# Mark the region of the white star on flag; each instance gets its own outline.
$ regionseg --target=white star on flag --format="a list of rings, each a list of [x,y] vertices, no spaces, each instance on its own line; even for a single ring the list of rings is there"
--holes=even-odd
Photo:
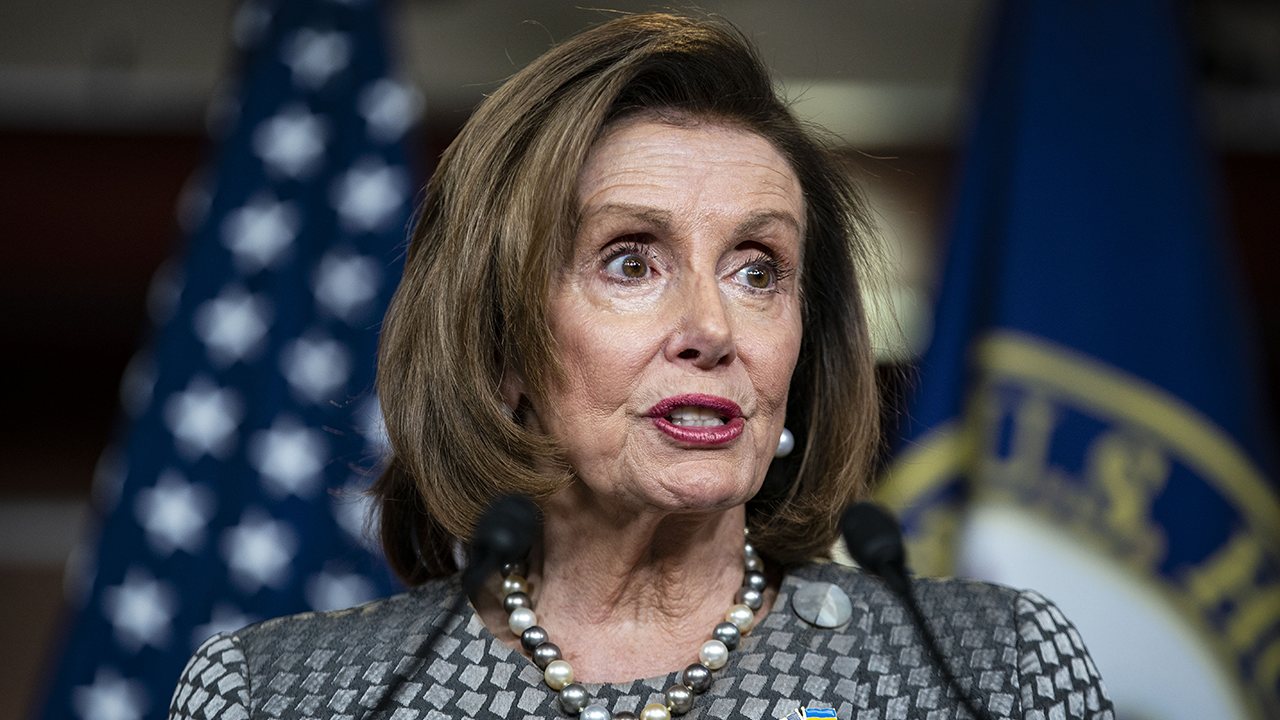
[[[375,510],[372,498],[366,494],[369,484],[365,478],[353,475],[340,490],[333,491],[330,495],[331,511],[338,526],[352,538],[368,549],[376,549],[376,543],[368,530],[377,530],[366,526]]]
[[[145,488],[139,491],[134,504],[135,515],[147,534],[148,542],[154,552],[163,557],[169,557],[177,548],[193,554],[199,551],[205,540],[207,523],[214,517],[215,494],[204,485],[188,482],[181,472],[171,468],[161,473],[154,487]]]
[[[335,316],[349,323],[363,319],[377,296],[382,277],[382,269],[373,258],[358,254],[350,249],[328,251],[318,264],[313,277],[316,300],[320,307]]]
[[[146,687],[142,682],[122,677],[118,671],[110,667],[98,667],[91,685],[75,687],[72,692],[72,705],[77,715],[84,720],[141,720],[150,704]]]
[[[233,632],[253,623],[258,622],[260,618],[245,614],[237,607],[229,603],[221,602],[214,605],[209,623],[196,626],[193,630],[191,640],[192,652],[196,649],[207,639],[220,632]]]
[[[328,135],[328,128],[322,116],[310,113],[302,103],[294,103],[282,109],[275,115],[262,121],[255,130],[253,136],[253,148],[256,155],[262,159],[268,169],[280,175],[292,178],[306,178],[317,168],[323,156]]]
[[[288,415],[276,417],[269,429],[257,432],[250,440],[248,450],[250,462],[262,477],[264,489],[273,497],[281,498],[291,495],[306,498],[314,496],[321,484],[323,470],[328,459],[328,446],[322,432],[307,427]]]
[[[350,61],[352,52],[352,41],[346,33],[303,28],[284,41],[281,51],[281,61],[291,69],[294,84],[305,89],[315,90],[323,86],[331,76],[347,67]]]
[[[351,232],[367,232],[381,229],[392,217],[394,212],[404,202],[408,188],[408,174],[403,168],[387,166],[380,157],[366,156],[355,162],[350,169],[335,180],[329,196],[344,228]]]
[[[173,393],[165,403],[164,413],[166,425],[173,434],[179,451],[186,459],[193,462],[206,454],[224,460],[236,444],[238,424],[243,414],[243,404],[238,393],[230,388],[221,388],[205,375],[193,377],[185,391]]]
[[[294,393],[301,400],[315,404],[320,404],[332,399],[344,389],[352,369],[350,354],[345,345],[327,337],[312,335],[297,338],[286,345],[281,352],[281,370]]]
[[[311,577],[306,583],[305,594],[308,603],[315,611],[329,611],[343,609],[366,603],[376,598],[376,589],[369,579],[358,574],[342,573],[332,573],[325,571]]]
[[[259,194],[241,207],[229,212],[223,222],[221,232],[223,245],[232,251],[237,268],[243,273],[253,273],[276,265],[282,260],[301,229],[301,213],[291,201],[280,202],[266,194]]]
[[[369,137],[376,142],[393,142],[400,139],[408,128],[412,126],[420,117],[424,104],[422,96],[414,87],[386,78],[382,78],[371,83],[362,90],[358,99],[358,110],[365,120]]]
[[[390,455],[390,443],[378,396],[374,393],[363,401],[355,414],[357,430],[365,440],[367,451],[379,457]]]
[[[297,550],[298,542],[296,532],[287,523],[274,520],[259,508],[249,508],[244,513],[239,524],[224,531],[221,540],[221,551],[228,565],[233,580],[243,593],[251,595],[264,587],[282,589],[287,586],[289,579],[289,566]]]
[[[145,568],[135,566],[128,569],[122,585],[106,587],[103,592],[102,603],[104,615],[113,627],[115,640],[126,652],[135,653],[146,645],[165,650],[169,642],[170,626],[178,608],[178,594],[169,582],[155,579]]]
[[[196,334],[205,345],[210,360],[216,367],[227,367],[239,361],[253,359],[261,349],[272,323],[273,312],[270,300],[265,294],[251,294],[242,286],[234,282],[227,285],[217,297],[203,302],[194,312],[193,323]]]

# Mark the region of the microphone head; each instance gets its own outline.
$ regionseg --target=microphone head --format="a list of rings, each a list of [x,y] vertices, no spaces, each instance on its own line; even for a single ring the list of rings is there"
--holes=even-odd
[[[463,585],[468,594],[474,592],[484,581],[488,575],[504,564],[519,561],[529,553],[534,535],[539,523],[539,510],[528,498],[517,495],[506,495],[498,498],[482,513],[470,544],[470,562],[463,574]]]
[[[878,505],[868,502],[859,502],[847,509],[840,520],[840,528],[850,554],[864,570],[883,579],[895,592],[904,592],[907,587],[905,565],[905,552],[900,526],[893,516]]]
[[[498,498],[483,512],[478,522],[471,545],[474,556],[491,555],[498,565],[521,560],[528,554],[539,522],[539,511],[532,501],[521,495],[507,495]]]

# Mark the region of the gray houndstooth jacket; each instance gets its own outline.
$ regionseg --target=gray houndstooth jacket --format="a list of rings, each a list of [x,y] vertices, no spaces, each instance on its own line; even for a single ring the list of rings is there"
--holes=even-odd
[[[459,617],[441,617],[460,588],[456,576],[350,610],[283,617],[212,637],[197,650],[181,676],[170,706],[170,719],[316,718],[363,719],[390,692],[394,693],[381,717],[402,720],[564,718],[538,667],[494,637],[469,609]],[[798,707],[833,707],[841,720],[940,720],[967,716],[944,687],[899,602],[879,582],[855,570],[833,565],[806,565],[788,572],[773,610],[741,643],[685,718],[739,718],[773,720]],[[978,582],[954,580],[918,580],[917,596],[959,681],[992,718],[1034,720],[1078,718],[1113,720],[1113,711],[1099,674],[1074,627],[1053,604],[1038,595]],[[790,596],[799,586],[816,580],[838,584],[853,600],[853,618],[843,627],[825,630],[808,624],[791,611]],[[613,712],[639,710],[677,680],[675,674],[630,682],[587,686],[593,699]],[[437,621],[449,623],[429,654],[421,658],[412,655]]]

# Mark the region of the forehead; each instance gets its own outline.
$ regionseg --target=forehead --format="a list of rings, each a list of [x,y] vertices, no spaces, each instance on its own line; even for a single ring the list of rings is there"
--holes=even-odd
[[[594,209],[620,202],[652,206],[660,210],[676,211],[696,204],[702,212],[721,212],[729,214],[764,211],[792,215],[798,228],[803,219],[803,196],[799,181],[787,160],[763,136],[737,127],[708,121],[670,122],[644,115],[615,123],[593,146],[578,178],[577,192],[580,208],[588,218]]]

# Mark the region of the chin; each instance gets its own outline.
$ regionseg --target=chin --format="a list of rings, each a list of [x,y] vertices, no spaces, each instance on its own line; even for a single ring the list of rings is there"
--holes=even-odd
[[[725,473],[721,467],[718,472],[698,472],[692,469],[683,471],[679,468],[670,468],[660,474],[657,488],[653,488],[650,494],[656,506],[675,512],[714,512],[727,510],[744,504],[753,496],[760,486],[760,479],[750,483],[741,482],[742,475]]]

